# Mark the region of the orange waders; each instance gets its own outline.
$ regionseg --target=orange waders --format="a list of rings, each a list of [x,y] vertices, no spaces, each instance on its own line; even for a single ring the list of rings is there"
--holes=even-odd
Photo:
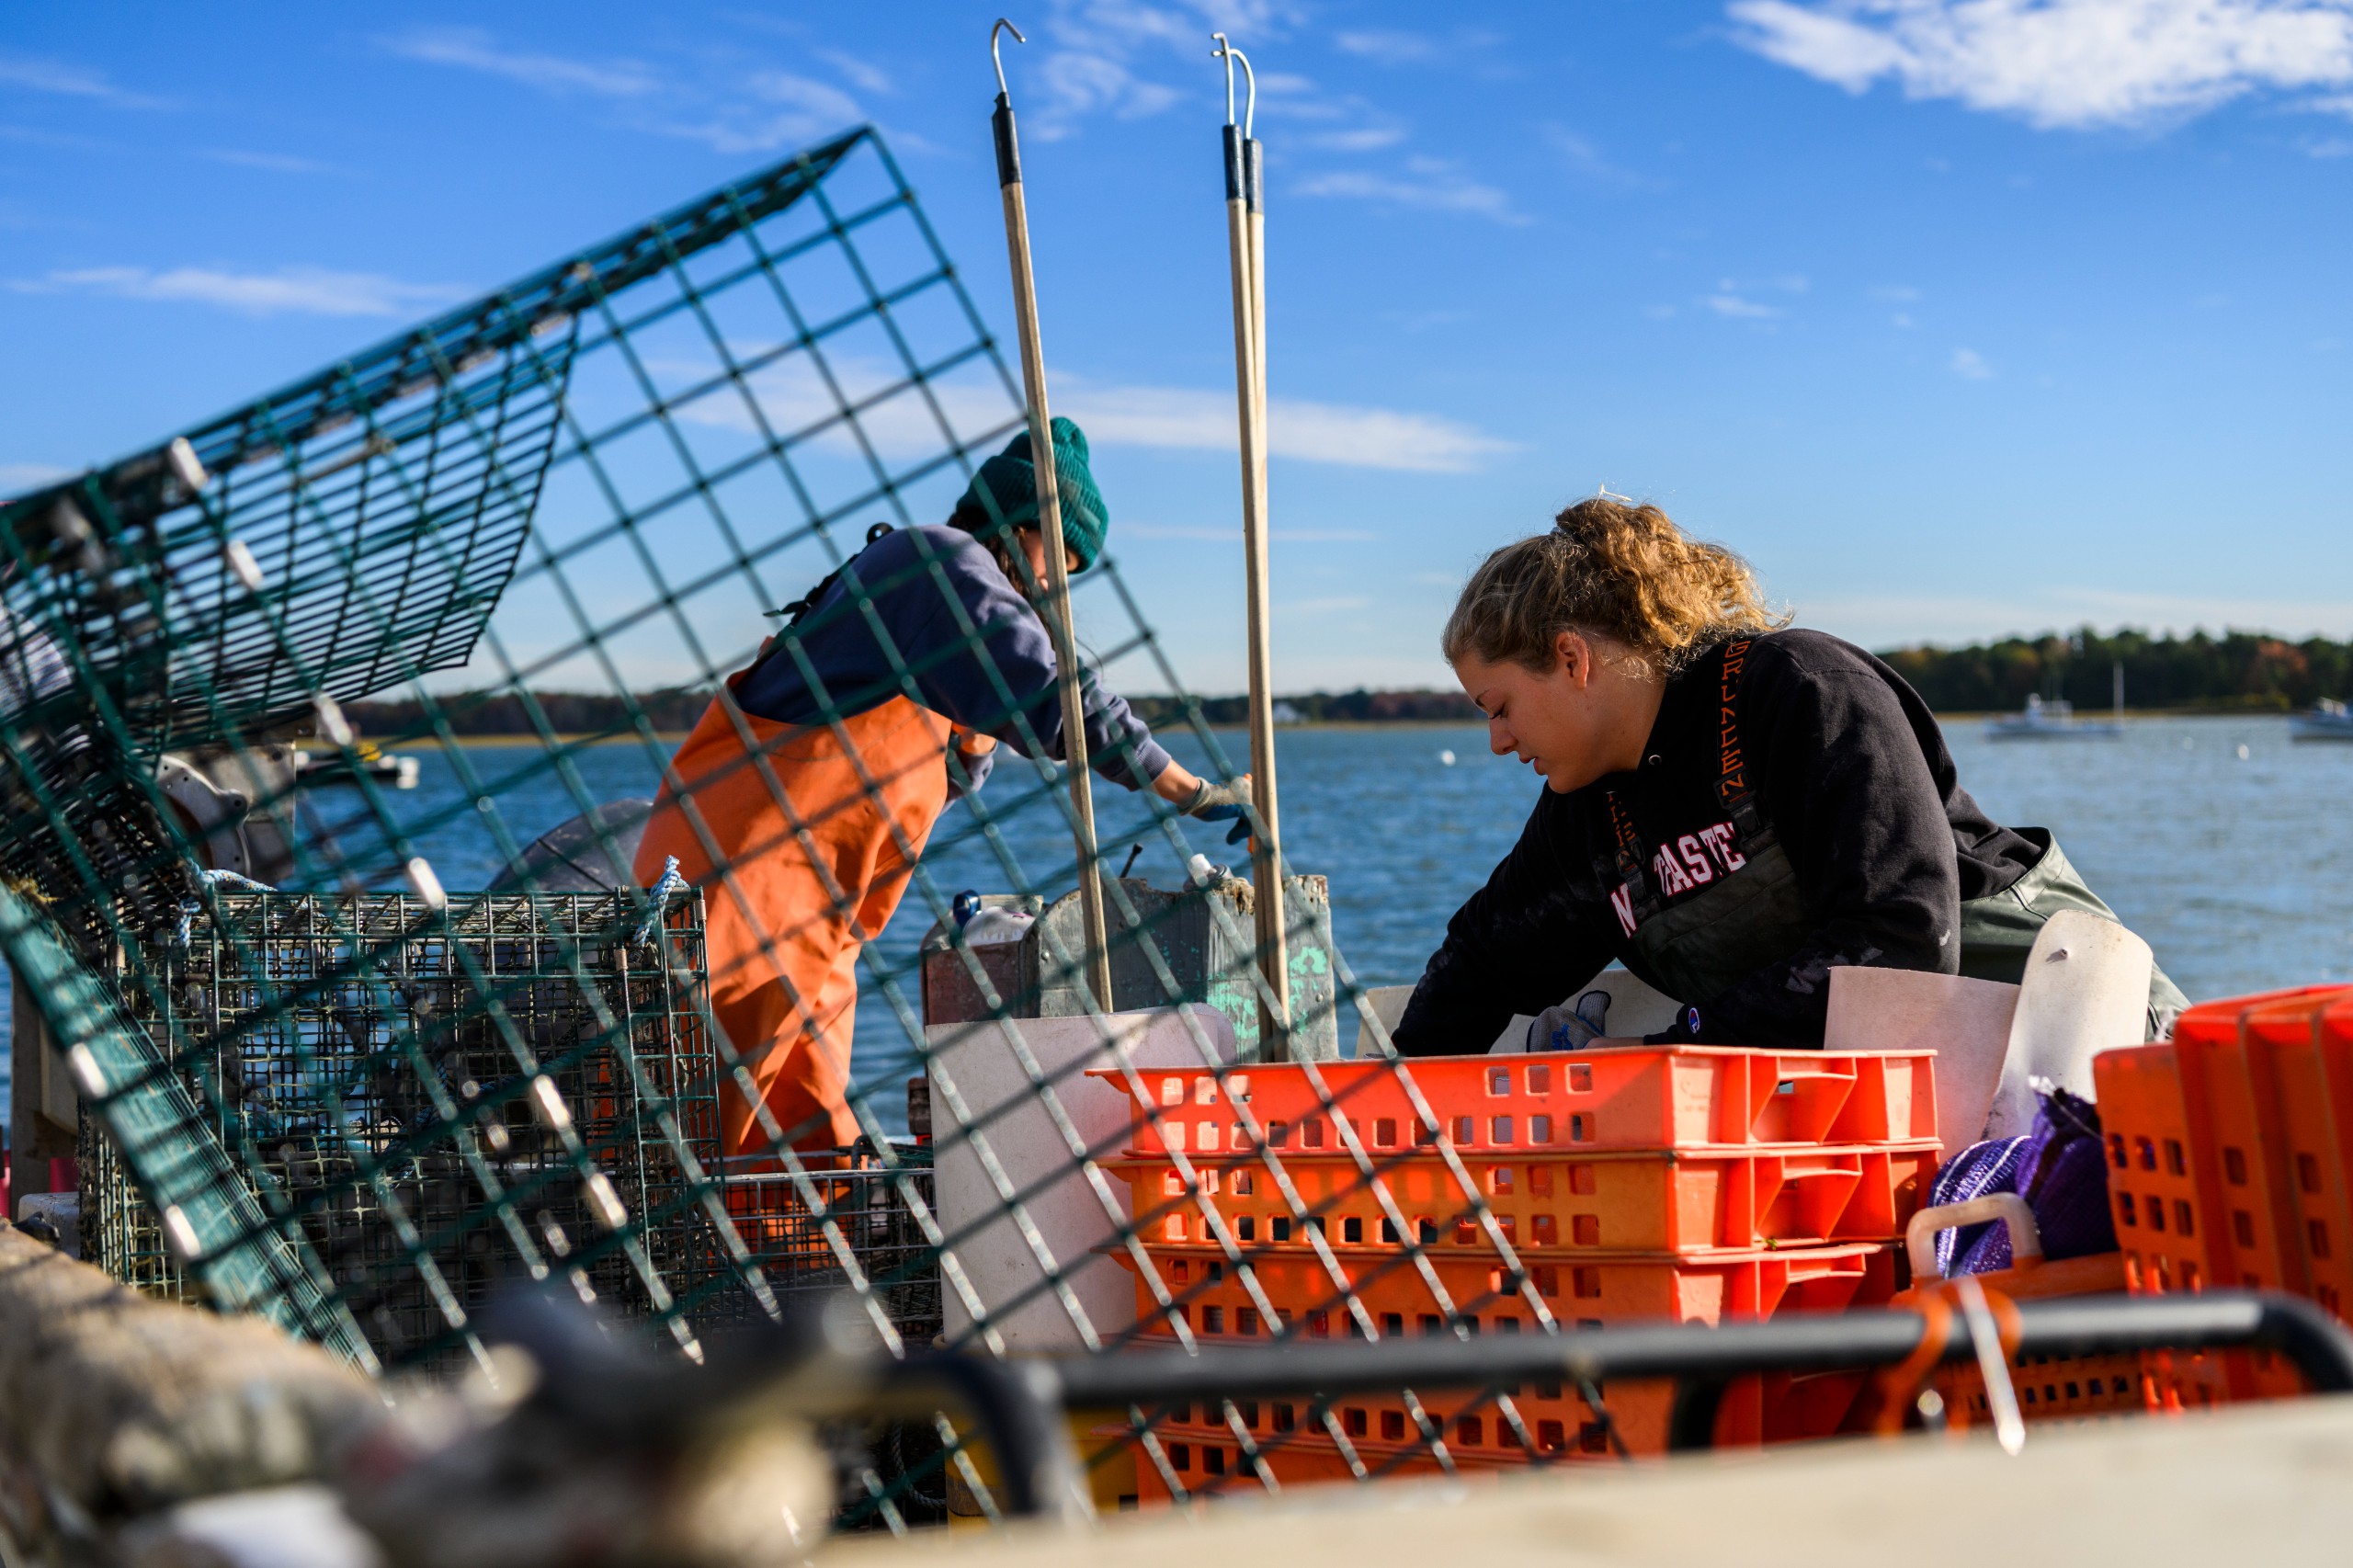
[[[947,801],[949,722],[901,696],[844,721],[839,729],[788,725],[744,716],[767,770],[746,752],[734,722],[715,700],[674,757],[674,767],[719,855],[717,867],[688,812],[665,784],[635,858],[639,884],[651,886],[670,855],[705,896],[711,1009],[780,1128],[797,1146],[810,1149],[849,1145],[861,1132],[845,1100],[857,999],[857,960],[862,943],[881,932],[904,893],[911,867]],[[722,1081],[722,1146],[727,1153],[765,1153],[769,1142],[738,1087]]]

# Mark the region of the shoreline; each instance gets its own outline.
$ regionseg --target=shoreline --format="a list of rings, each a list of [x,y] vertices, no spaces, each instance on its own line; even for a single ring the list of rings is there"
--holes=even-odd
[[[1478,731],[1484,725],[1474,720],[1362,720],[1311,721],[1278,725],[1278,733],[1297,732]],[[2207,709],[2127,709],[2120,718],[2125,722],[2186,720],[2268,720],[2283,722],[2293,715],[2278,710],[2221,710]],[[544,744],[538,735],[514,733],[460,734],[453,738],[462,745],[489,748],[538,747]],[[558,733],[555,743],[566,748],[644,744],[634,734]],[[391,752],[425,750],[440,744],[437,736],[395,740],[363,734],[359,739]],[[2017,710],[1940,712],[1933,715],[1940,724],[1977,722],[2017,716]],[[655,738],[661,744],[674,749],[687,738],[687,732],[658,732]],[[1206,727],[1219,733],[1246,733],[1246,725],[1211,723]],[[2110,722],[2118,717],[2109,710],[2078,716]],[[314,744],[307,737],[293,744],[309,747]],[[1181,726],[1171,726],[1168,733],[1180,733]]]

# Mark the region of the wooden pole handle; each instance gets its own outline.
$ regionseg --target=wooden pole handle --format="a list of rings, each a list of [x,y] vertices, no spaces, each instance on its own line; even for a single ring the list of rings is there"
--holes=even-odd
[[[1086,981],[1100,1011],[1114,1011],[1107,917],[1097,851],[1081,667],[1074,641],[1064,542],[1017,135],[1008,98],[1000,93],[993,119],[1015,304],[1017,335],[1046,569],[1044,618],[1054,647],[1085,933],[1083,962]]]

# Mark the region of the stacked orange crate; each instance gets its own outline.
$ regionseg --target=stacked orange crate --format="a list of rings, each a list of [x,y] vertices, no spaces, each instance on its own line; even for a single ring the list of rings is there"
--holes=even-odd
[[[1139,1100],[1129,1155],[1111,1164],[1130,1183],[1143,1243],[1188,1333],[1201,1340],[1302,1335],[1543,1332],[1548,1324],[1718,1320],[1885,1301],[1898,1287],[1896,1242],[1938,1162],[1929,1052],[1837,1056],[1698,1048],[1642,1048],[1532,1057],[1423,1059],[1404,1066],[1378,1062],[1247,1068],[1219,1081],[1207,1072],[1104,1073]],[[1606,1454],[1610,1436],[1573,1387],[1535,1382],[1499,1398],[1475,1391],[1433,1391],[1413,1409],[1403,1396],[1339,1401],[1324,1431],[1303,1405],[1272,1403],[1236,1410],[1270,1471],[1284,1482],[1351,1474],[1345,1446],[1368,1469],[1436,1469],[1426,1422],[1458,1469],[1494,1468],[1545,1454]],[[1859,1382],[1833,1378],[1745,1390],[1729,1402],[1722,1430],[1752,1439],[1833,1430]],[[1188,1487],[1239,1474],[1245,1460],[1226,1415],[1186,1411],[1160,1435],[1171,1467]],[[1618,1438],[1636,1452],[1664,1449],[1668,1391],[1656,1384],[1606,1392]],[[1141,1276],[1138,1301],[1148,1344],[1176,1334]],[[1278,1165],[1306,1214],[1296,1212],[1273,1175]],[[1407,1077],[1434,1119],[1418,1114]]]
[[[2180,1017],[2173,1042],[2108,1052],[2095,1059],[2098,1103],[2109,1143],[2111,1196],[2129,1289],[2146,1294],[2215,1287],[2285,1290],[2310,1295],[2337,1312],[2353,1282],[2346,1253],[2353,1242],[2353,1210],[2347,1210],[2344,1111],[2353,1100],[2353,1066],[2324,1044],[2324,1019],[2353,989],[2332,985],[2203,1003]],[[2150,1369],[2162,1403],[2203,1403],[2290,1393],[2302,1387],[2296,1375],[2267,1356],[2233,1355],[2154,1357]]]

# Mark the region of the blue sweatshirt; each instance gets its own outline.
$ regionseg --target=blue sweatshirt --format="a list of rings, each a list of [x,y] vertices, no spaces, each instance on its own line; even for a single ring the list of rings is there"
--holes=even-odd
[[[862,550],[795,626],[779,633],[774,647],[734,683],[735,699],[747,713],[785,724],[819,724],[825,716],[787,641],[795,637],[826,699],[843,717],[870,710],[906,691],[874,629],[878,623],[910,676],[920,704],[966,729],[992,735],[1024,755],[1034,755],[1021,719],[1046,756],[1059,762],[1065,756],[1055,655],[1048,630],[985,547],[961,530],[939,526],[896,530]],[[1081,673],[1089,764],[1102,776],[1131,790],[1145,788],[1171,760],[1120,697],[1101,688],[1090,671]],[[870,618],[850,594],[851,574],[873,605]],[[972,768],[977,785],[986,767]]]

